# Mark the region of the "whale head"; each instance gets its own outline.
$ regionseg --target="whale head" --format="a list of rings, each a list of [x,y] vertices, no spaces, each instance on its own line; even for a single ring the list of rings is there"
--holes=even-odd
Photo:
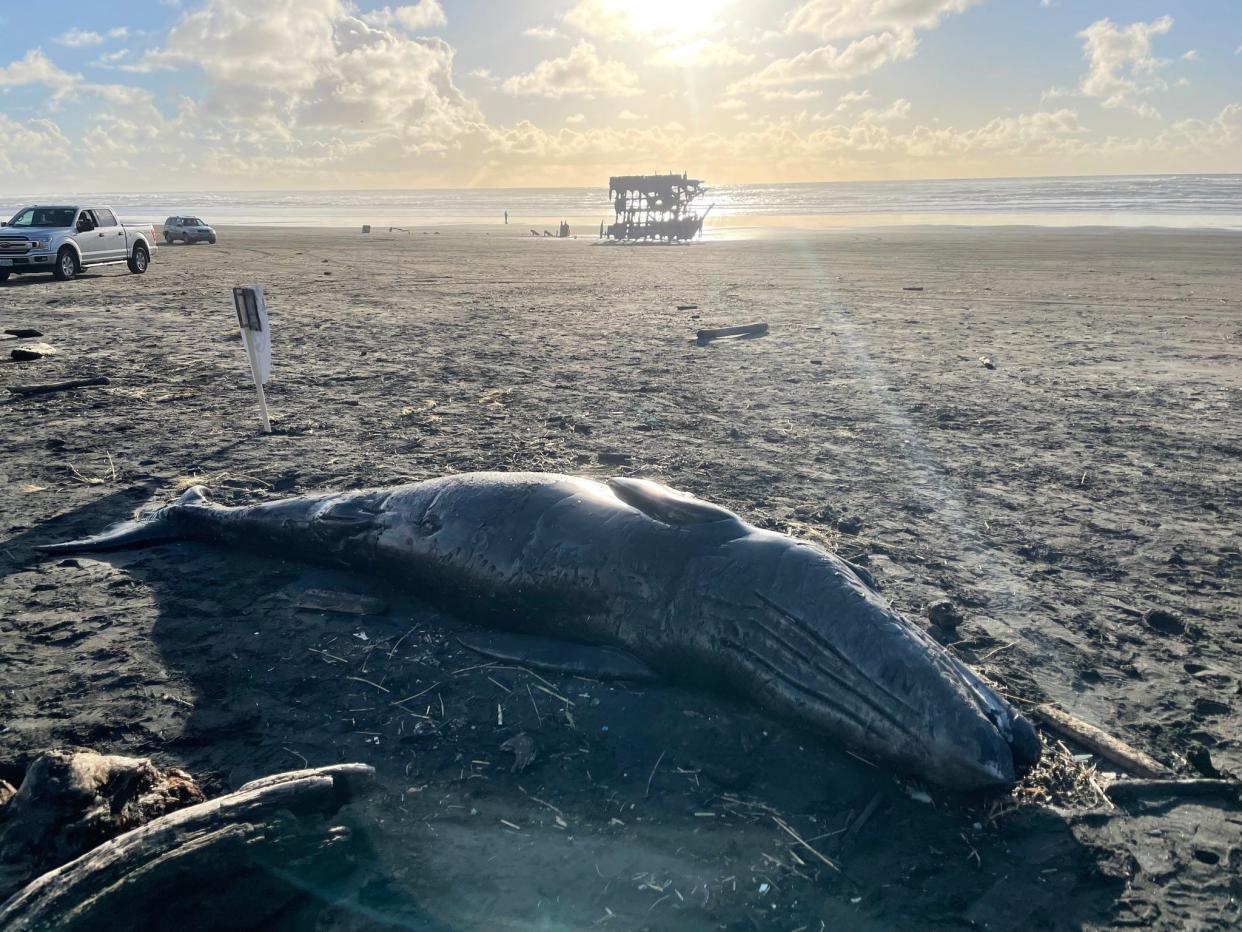
[[[1008,786],[1039,760],[1040,744],[1033,727],[983,680],[893,608],[848,563],[809,543],[742,525],[748,531],[708,548],[696,564],[696,596],[713,616],[698,637],[711,640],[730,686],[748,691],[762,705],[783,718],[840,739],[857,754],[949,788],[971,790]]]

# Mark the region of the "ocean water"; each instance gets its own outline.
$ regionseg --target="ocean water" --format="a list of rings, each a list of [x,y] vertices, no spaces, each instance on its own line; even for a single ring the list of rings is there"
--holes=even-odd
[[[908,224],[999,224],[1139,226],[1242,230],[1242,174],[1221,175],[1165,175],[784,184],[710,185],[698,204],[711,210],[706,229],[734,230],[749,227],[815,227]],[[613,219],[606,183],[596,187],[520,189],[186,192],[50,192],[0,193],[0,215],[9,216],[24,204],[90,202],[111,205],[123,219],[161,224],[168,215],[195,214],[216,225],[268,225],[350,227],[370,222],[376,228],[464,223],[499,223],[508,209],[512,226],[544,229],[566,218],[582,234],[594,233],[600,221]]]

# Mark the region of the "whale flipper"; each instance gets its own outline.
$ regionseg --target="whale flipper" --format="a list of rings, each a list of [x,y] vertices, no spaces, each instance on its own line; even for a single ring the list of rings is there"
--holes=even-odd
[[[458,636],[458,641],[467,648],[490,658],[518,663],[538,669],[598,679],[623,679],[648,683],[657,679],[657,674],[642,661],[623,650],[611,647],[581,644],[567,641],[540,637],[483,631],[472,631]]]
[[[51,554],[60,554],[108,551],[182,539],[183,534],[171,519],[172,510],[182,506],[211,506],[202,486],[193,486],[185,492],[174,502],[147,515],[117,523],[97,535],[70,541],[38,546],[36,550]]]
[[[843,558],[839,558],[869,589],[878,594],[881,594],[881,588],[874,576],[868,569]]]
[[[727,509],[652,481],[629,478],[614,477],[607,479],[608,486],[621,501],[652,518],[665,524],[677,526],[688,526],[729,520],[740,523],[738,516]]]

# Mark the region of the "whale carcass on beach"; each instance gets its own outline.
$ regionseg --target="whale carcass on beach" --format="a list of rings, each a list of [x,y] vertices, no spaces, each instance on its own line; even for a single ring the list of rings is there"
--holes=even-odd
[[[617,477],[606,482],[545,473],[471,473],[385,489],[304,496],[237,508],[212,504],[198,486],[150,515],[121,523],[96,536],[41,548],[52,553],[98,551],[182,539],[207,541],[378,574],[491,633],[462,639],[476,650],[593,675],[659,680],[701,687],[749,699],[778,718],[838,740],[861,755],[948,787],[970,789],[1009,785],[1039,758],[1039,741],[1031,725],[980,679],[880,597],[853,566],[813,544],[750,526],[731,511],[650,481]]]

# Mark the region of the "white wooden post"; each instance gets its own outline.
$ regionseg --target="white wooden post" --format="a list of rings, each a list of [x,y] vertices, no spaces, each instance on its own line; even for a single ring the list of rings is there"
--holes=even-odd
[[[255,385],[263,433],[270,434],[271,428],[263,386],[270,377],[271,367],[271,346],[266,307],[261,285],[239,286],[233,289],[233,296],[240,329]]]

